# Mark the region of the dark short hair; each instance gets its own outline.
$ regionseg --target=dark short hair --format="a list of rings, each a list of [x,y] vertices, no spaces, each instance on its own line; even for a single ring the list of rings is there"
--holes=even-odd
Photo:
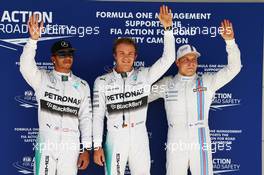
[[[116,52],[116,49],[119,44],[125,44],[132,45],[135,49],[136,54],[138,50],[137,47],[137,46],[134,40],[130,38],[124,37],[122,38],[117,39],[114,41],[113,50],[113,54],[117,53]]]

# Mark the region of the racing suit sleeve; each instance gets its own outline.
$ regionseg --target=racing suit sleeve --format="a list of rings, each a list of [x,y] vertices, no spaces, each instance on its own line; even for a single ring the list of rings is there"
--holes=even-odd
[[[30,38],[29,39],[27,43],[24,47],[23,52],[20,57],[20,71],[22,74],[22,75],[28,84],[36,91],[40,85],[41,83],[41,72],[38,68],[35,61],[35,58],[37,46],[37,40],[34,40]]]
[[[240,51],[234,39],[232,40],[227,40],[226,43],[226,49],[228,56],[228,63],[226,66],[216,73],[214,75],[212,78],[211,85],[212,90],[216,91],[223,86],[229,82],[240,72],[241,68],[241,58]]]
[[[147,80],[148,80],[150,84],[152,84],[160,78],[170,67],[175,60],[175,39],[173,33],[173,31],[164,31],[164,45],[162,57],[155,62],[148,70],[147,77],[148,77]]]
[[[152,102],[160,98],[164,98],[165,94],[166,86],[166,80],[167,78],[166,77],[162,79],[156,83],[152,85],[150,95],[148,97],[148,103]]]
[[[94,147],[101,147],[102,145],[103,134],[104,124],[104,120],[106,109],[105,101],[104,84],[104,80],[99,77],[95,80],[93,92],[93,137]]]
[[[79,128],[81,135],[81,143],[83,146],[83,148],[86,148],[91,149],[92,147],[92,110],[90,93],[90,89],[88,83],[86,83],[87,87],[86,85],[84,91],[84,96],[82,102],[80,106],[79,117]]]

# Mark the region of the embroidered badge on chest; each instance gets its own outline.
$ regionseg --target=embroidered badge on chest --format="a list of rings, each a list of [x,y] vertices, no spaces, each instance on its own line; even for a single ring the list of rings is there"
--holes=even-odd
[[[80,84],[79,82],[75,82],[73,85],[74,88],[77,89],[79,88]]]
[[[63,75],[61,76],[62,80],[63,81],[68,81],[68,76]]]
[[[137,75],[134,75],[133,78],[134,81],[138,80],[137,79]]]
[[[197,87],[199,88],[193,89],[193,92],[198,92],[207,91],[207,87]]]

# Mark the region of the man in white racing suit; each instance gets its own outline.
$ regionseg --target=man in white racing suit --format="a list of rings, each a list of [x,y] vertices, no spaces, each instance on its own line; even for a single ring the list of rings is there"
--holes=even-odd
[[[72,74],[71,69],[73,61],[73,55],[75,50],[68,41],[62,40],[55,43],[51,48],[52,56],[51,58],[54,65],[54,70],[50,71],[42,70],[38,69],[34,58],[36,53],[37,46],[37,42],[40,37],[41,30],[43,27],[43,22],[39,25],[37,14],[30,17],[28,24],[30,38],[25,46],[22,54],[20,58],[20,70],[24,78],[30,86],[34,89],[38,104],[38,112],[39,134],[37,142],[35,146],[35,159],[34,174],[39,175],[73,175],[77,174],[78,169],[86,169],[89,163],[89,154],[88,149],[92,148],[92,111],[90,97],[90,90],[87,82]],[[79,148],[82,148],[81,153]]]
[[[150,155],[148,135],[145,124],[146,120],[148,96],[150,92],[151,85],[161,77],[169,68],[172,64],[175,58],[175,41],[172,30],[172,13],[167,6],[161,6],[160,10],[159,19],[165,29],[164,36],[164,49],[162,57],[154,63],[155,64],[148,68],[133,69],[133,64],[137,55],[137,50],[134,41],[128,38],[123,38],[116,40],[113,49],[113,54],[116,62],[116,66],[112,72],[99,77],[95,80],[94,87],[93,112],[93,138],[95,150],[94,155],[94,160],[96,164],[103,166],[106,160],[105,171],[106,175],[124,175],[126,164],[128,163],[132,175],[150,175]],[[104,150],[102,149],[103,129],[105,115],[107,118],[107,133],[106,142]]]
[[[192,45],[184,45],[179,48],[177,52],[177,58],[176,62],[179,72],[175,77],[166,77],[161,80],[152,86],[152,91],[148,101],[152,101],[159,98],[164,98],[166,112],[168,123],[168,133],[166,146],[167,154],[167,164],[166,162],[167,175],[187,175],[188,167],[193,175],[213,175],[213,171],[211,145],[208,122],[208,116],[211,103],[215,93],[217,90],[232,80],[239,72],[241,68],[240,53],[239,49],[234,39],[234,35],[232,25],[228,20],[224,20],[221,24],[221,26],[224,30],[222,36],[226,43],[226,49],[228,56],[228,65],[216,73],[205,73],[201,76],[196,75],[197,65],[197,58],[201,55]]]

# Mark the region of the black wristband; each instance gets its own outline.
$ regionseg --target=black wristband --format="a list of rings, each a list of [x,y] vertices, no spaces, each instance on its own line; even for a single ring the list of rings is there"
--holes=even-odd
[[[90,148],[84,148],[85,149],[83,150],[88,152],[92,149]]]
[[[96,147],[94,147],[95,152],[96,151],[100,149],[102,147],[100,146]]]
[[[87,148],[83,147],[84,148],[80,148],[80,153],[82,153],[86,151],[89,151],[87,152],[91,151],[91,148]]]
[[[165,29],[165,31],[171,31],[172,30],[172,26],[167,26]]]

